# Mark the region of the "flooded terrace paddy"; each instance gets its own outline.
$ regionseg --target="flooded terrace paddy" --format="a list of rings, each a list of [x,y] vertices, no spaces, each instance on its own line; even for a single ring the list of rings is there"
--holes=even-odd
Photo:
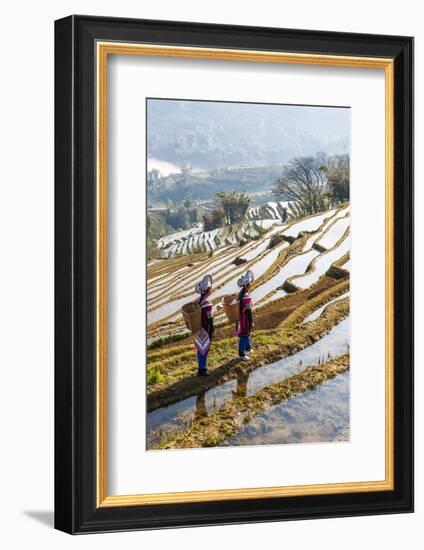
[[[313,344],[295,354],[283,358],[273,363],[258,368],[249,373],[245,373],[241,367],[234,379],[218,385],[197,395],[177,402],[166,407],[162,407],[148,413],[146,426],[147,440],[147,449],[151,449],[159,443],[162,436],[174,431],[188,429],[195,420],[219,410],[228,402],[232,400],[234,395],[245,396],[251,395],[271,384],[282,381],[286,378],[311,366],[316,365],[349,352],[350,328],[350,318],[348,317],[332,328],[329,333]]]
[[[350,436],[349,427],[349,370],[330,380],[324,382],[312,390],[297,395],[260,414],[243,427],[223,444],[223,446],[258,445],[324,442],[349,441]]]

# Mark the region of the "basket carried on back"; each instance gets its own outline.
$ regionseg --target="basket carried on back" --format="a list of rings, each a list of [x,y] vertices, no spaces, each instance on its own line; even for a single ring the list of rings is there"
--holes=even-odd
[[[229,321],[232,323],[238,322],[240,318],[240,305],[237,299],[237,294],[231,294],[224,296],[223,301],[223,305],[224,311]]]
[[[201,328],[201,308],[199,302],[191,302],[184,305],[181,310],[185,323],[188,329],[195,333]]]

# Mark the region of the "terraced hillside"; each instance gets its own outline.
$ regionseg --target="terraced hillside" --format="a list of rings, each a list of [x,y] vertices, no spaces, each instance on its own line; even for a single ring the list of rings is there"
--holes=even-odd
[[[209,231],[203,231],[203,226],[200,222],[190,229],[180,231],[166,236],[158,240],[158,247],[163,257],[167,258],[203,252],[209,252],[226,245],[232,245],[241,243],[259,237],[272,226],[282,222],[286,220],[288,203],[283,201],[277,202],[270,201],[266,203],[248,210],[247,215],[247,221],[225,227],[219,228]]]
[[[256,220],[265,219],[271,219],[286,220],[287,216],[287,210],[289,206],[289,202],[285,201],[280,201],[276,202],[272,201],[266,203],[255,207],[250,208],[247,214],[248,219]]]
[[[281,219],[253,220],[214,232],[202,232],[200,227],[163,242],[163,249],[170,251],[176,246],[181,250],[148,265],[147,311],[148,333],[148,388],[147,449],[290,442],[345,440],[349,437],[348,371],[349,367],[349,274],[350,264],[349,205],[345,204],[326,212],[285,223]],[[205,273],[211,273],[214,283],[211,298],[215,306],[216,337],[209,355],[210,377],[198,378],[192,335],[188,334],[180,313],[182,305],[196,298],[193,287]],[[255,328],[253,336],[254,351],[249,362],[240,363],[236,355],[236,340],[233,327],[226,320],[221,307],[222,296],[237,291],[236,280],[248,268],[256,274],[253,291]],[[310,407],[311,415],[306,418],[304,406]]]
[[[209,231],[204,231],[201,223],[188,230],[181,231],[159,239],[158,243],[158,247],[164,257],[171,258],[177,256],[188,255],[203,252],[210,252],[227,245],[237,245],[243,242],[258,238],[273,225],[280,222],[278,219],[260,219],[262,220],[241,222],[233,225],[219,228]]]

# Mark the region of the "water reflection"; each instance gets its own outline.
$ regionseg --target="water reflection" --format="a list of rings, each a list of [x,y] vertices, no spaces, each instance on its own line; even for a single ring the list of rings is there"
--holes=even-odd
[[[223,446],[253,445],[344,441],[349,441],[349,372],[345,372],[333,379],[325,382],[318,386],[313,390],[297,395],[259,415],[223,444]]]
[[[247,374],[242,365],[237,368],[235,378],[201,393],[168,406],[157,409],[147,414],[147,423],[146,428],[148,449],[158,444],[163,436],[177,430],[184,430],[190,427],[194,421],[219,410],[235,396],[246,396],[254,394],[270,384],[279,382],[292,375],[305,369],[310,366],[320,364],[330,359],[349,352],[350,330],[350,318],[346,318],[337,325],[325,336],[310,346],[291,356],[286,357],[274,363],[260,367]]]
[[[327,335],[310,346],[293,355],[283,358],[276,362],[257,369],[251,372],[248,382],[248,395],[255,393],[270,384],[278,382],[313,365],[321,364],[330,359],[344,354],[349,352],[350,342],[350,318],[346,318],[332,329]]]
[[[350,295],[350,291],[347,292],[334,298],[328,302],[321,306],[306,317],[300,324],[303,325],[314,320],[315,320],[320,317],[323,312],[329,305],[341,300],[349,296]]]
[[[243,397],[247,396],[248,381],[251,373],[246,372],[242,369],[238,369],[237,374],[236,372],[237,382],[237,386],[236,391],[233,391],[233,395],[239,397]]]
[[[193,420],[196,421],[206,416],[207,416],[206,398],[205,396],[206,392],[202,391],[204,392],[199,393],[196,398],[195,410],[194,411]]]

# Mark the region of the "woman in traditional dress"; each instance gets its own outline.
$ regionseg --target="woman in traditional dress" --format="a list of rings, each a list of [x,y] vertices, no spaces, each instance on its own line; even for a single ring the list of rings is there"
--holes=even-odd
[[[198,376],[207,376],[209,373],[207,367],[207,358],[214,332],[213,315],[213,305],[208,299],[212,290],[212,278],[210,275],[206,275],[195,287],[195,291],[201,295],[197,300],[201,308],[201,328],[195,333],[195,346],[197,351],[198,369]]]
[[[252,351],[251,346],[250,334],[253,327],[253,313],[252,315],[253,301],[249,294],[251,288],[254,281],[254,276],[253,271],[249,270],[236,282],[241,289],[238,295],[238,299],[240,306],[240,317],[237,326],[237,334],[239,338],[239,344],[238,349],[240,358],[246,361],[250,359],[248,353]]]

